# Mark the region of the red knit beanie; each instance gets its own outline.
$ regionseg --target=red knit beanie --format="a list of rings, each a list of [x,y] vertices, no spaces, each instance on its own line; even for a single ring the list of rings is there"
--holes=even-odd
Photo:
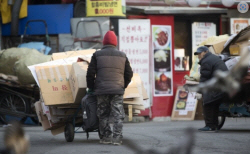
[[[105,35],[103,39],[103,45],[112,45],[117,46],[117,38],[114,32],[112,31],[108,31]]]

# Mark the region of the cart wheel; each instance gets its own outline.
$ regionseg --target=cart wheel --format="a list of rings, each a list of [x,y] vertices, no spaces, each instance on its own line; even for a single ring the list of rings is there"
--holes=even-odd
[[[219,130],[223,127],[226,117],[223,115],[219,115],[218,118],[218,128],[217,126],[218,130]]]
[[[72,123],[67,123],[65,127],[64,133],[66,141],[68,142],[72,142],[74,139],[74,127]]]
[[[18,95],[12,94],[7,94],[3,96],[0,100],[0,108],[7,109],[11,111],[16,111],[25,113],[29,113],[30,111],[30,106],[28,101],[24,98]],[[5,117],[5,115],[0,115],[0,120],[4,121],[3,122],[7,124],[8,122]]]

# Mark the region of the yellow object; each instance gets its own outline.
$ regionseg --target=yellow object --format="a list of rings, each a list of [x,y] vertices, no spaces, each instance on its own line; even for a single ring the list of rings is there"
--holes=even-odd
[[[230,55],[234,55],[235,56],[236,55],[237,57],[240,53],[240,49],[239,46],[235,44],[236,45],[231,45],[229,49],[230,53]]]
[[[8,0],[1,0],[0,8],[1,10],[2,23],[5,24],[11,22],[11,5],[8,5]],[[20,9],[19,18],[22,18],[27,17],[27,10],[28,4],[28,0],[23,0],[22,4]]]
[[[94,16],[120,16],[124,17],[126,16],[125,4],[125,0],[115,0],[111,1],[105,0],[97,0],[99,1],[93,0],[87,0],[87,17]]]
[[[230,54],[230,55],[235,56],[239,56],[244,49],[245,48],[247,48],[250,44],[248,41],[242,41],[244,42],[239,42],[232,45],[231,44],[229,48]]]
[[[28,6],[28,0],[23,0],[20,11],[19,15],[19,19],[20,18],[28,17],[27,16],[28,12],[27,14],[28,10],[27,12]]]

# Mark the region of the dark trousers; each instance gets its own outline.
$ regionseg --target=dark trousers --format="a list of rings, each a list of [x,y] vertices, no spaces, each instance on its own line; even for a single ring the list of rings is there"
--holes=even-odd
[[[213,128],[213,129],[218,127],[218,120],[219,110],[220,102],[216,101],[217,102],[213,102],[203,105],[203,110],[204,118],[206,126],[211,127],[209,128]]]
[[[113,134],[113,138],[122,138],[123,121],[125,116],[123,105],[123,95],[97,95],[97,114],[99,118],[99,128],[101,136],[106,137],[111,137],[112,133]],[[109,120],[110,117],[113,118],[114,123],[113,126],[113,133],[110,127]]]

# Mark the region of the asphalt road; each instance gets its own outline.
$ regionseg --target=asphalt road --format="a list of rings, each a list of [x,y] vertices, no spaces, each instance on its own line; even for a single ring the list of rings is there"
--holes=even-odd
[[[65,142],[64,134],[60,134],[54,137],[49,131],[43,131],[41,127],[25,126],[25,131],[30,137],[31,146],[29,152],[31,154],[104,154],[131,154],[136,153],[135,147],[141,152],[137,153],[147,153],[146,151],[150,150],[155,150],[155,153],[165,153],[172,147],[177,147],[178,150],[183,147],[183,142],[186,136],[183,131],[188,127],[191,127],[195,129],[195,141],[192,152],[194,154],[250,154],[250,118],[246,118],[230,119],[226,119],[225,124],[222,129],[222,130],[217,133],[206,133],[198,132],[197,129],[204,126],[204,121],[182,121],[160,122],[129,123],[124,123],[124,142],[122,146],[107,145],[99,144],[98,133],[90,133],[89,141],[86,138],[86,134],[83,133],[75,134],[75,138],[73,142]],[[3,147],[3,134],[5,128],[1,126],[0,129],[0,147]],[[154,152],[147,152],[152,153]]]

